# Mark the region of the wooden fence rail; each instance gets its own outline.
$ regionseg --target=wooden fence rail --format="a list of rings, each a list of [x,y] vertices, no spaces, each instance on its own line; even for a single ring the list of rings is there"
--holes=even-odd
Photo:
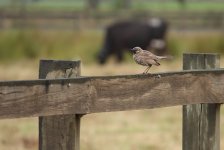
[[[120,111],[155,108],[182,105],[187,105],[183,112],[184,116],[183,123],[183,149],[200,150],[219,150],[219,104],[224,103],[224,69],[216,69],[219,65],[219,56],[212,54],[184,54],[184,69],[207,69],[205,70],[186,70],[178,72],[173,72],[145,75],[140,74],[134,75],[112,76],[80,77],[80,61],[63,61],[43,60],[40,64],[40,80],[14,81],[4,81],[0,82],[0,118],[39,117],[39,150],[59,149],[66,150],[79,150],[79,132],[81,116],[85,114],[112,111]],[[197,111],[201,111],[199,115],[202,118],[207,118],[206,121],[200,121],[190,116],[195,116]],[[205,103],[196,109],[188,104],[200,104]],[[210,139],[209,144],[213,146],[206,147],[206,141]],[[205,106],[203,111],[200,109]],[[197,129],[197,133],[194,129]]]

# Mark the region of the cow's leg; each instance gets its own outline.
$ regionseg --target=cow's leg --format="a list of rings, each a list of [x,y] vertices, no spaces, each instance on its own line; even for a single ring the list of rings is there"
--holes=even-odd
[[[108,32],[107,32],[103,47],[100,52],[98,56],[98,60],[100,64],[104,64],[109,56],[110,55],[113,53],[113,43],[112,45],[113,41],[111,38],[111,37]]]
[[[104,64],[109,56],[110,55],[113,53],[112,49],[110,45],[111,45],[110,42],[110,40],[109,42],[107,38],[106,40],[103,47],[100,52],[98,56],[98,59],[100,64]]]
[[[98,56],[98,60],[100,64],[104,64],[105,63],[107,58],[108,58],[109,54],[108,50],[104,48],[100,51],[100,52]]]

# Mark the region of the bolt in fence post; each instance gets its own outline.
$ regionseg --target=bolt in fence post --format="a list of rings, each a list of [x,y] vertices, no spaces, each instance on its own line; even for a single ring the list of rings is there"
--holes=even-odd
[[[49,116],[39,117],[39,150],[79,150],[80,134],[80,123],[81,115],[75,114],[73,115],[61,115]],[[39,73],[39,78],[42,79],[70,78],[74,78],[78,76],[80,76],[80,61],[69,61],[45,60],[41,60],[40,62]]]
[[[220,150],[220,104],[193,104],[191,105],[187,105],[183,106],[183,146],[183,150]],[[206,69],[219,68],[220,66],[219,59],[220,61],[220,56],[217,54],[184,54],[183,57],[183,70],[202,69]]]

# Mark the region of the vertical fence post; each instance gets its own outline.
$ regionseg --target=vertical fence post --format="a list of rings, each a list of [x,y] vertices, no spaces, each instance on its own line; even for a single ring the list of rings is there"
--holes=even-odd
[[[39,117],[39,150],[79,150],[80,123],[81,115],[75,114],[73,115],[60,115],[43,117]],[[41,60],[40,63],[39,74],[39,78],[41,79],[48,78],[46,79],[61,78],[68,78],[80,76],[80,61],[63,61],[45,60]]]
[[[194,105],[189,105],[183,106],[183,150],[220,150],[220,105],[218,104],[192,104]],[[219,68],[220,64],[219,61],[219,57],[221,57],[217,54],[184,54],[183,57],[183,69],[185,70],[200,69],[206,69]]]

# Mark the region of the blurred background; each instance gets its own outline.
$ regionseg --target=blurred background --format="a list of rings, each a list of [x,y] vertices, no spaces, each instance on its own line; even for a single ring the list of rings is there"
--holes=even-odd
[[[182,70],[182,54],[191,52],[214,53],[219,53],[223,56],[224,48],[224,1],[222,0],[146,0],[0,0],[0,80],[13,80],[34,79],[38,78],[39,59],[61,59],[72,60],[81,59],[82,63],[82,75],[88,76],[99,75],[107,75],[130,74],[142,73],[145,68],[137,65],[132,61],[132,55],[126,50],[134,46],[141,46],[158,54],[165,55],[174,55],[174,60],[166,62],[164,60],[159,68],[152,67],[151,72],[160,72]],[[107,150],[159,150],[170,149],[177,150],[181,149],[182,121],[182,107],[167,108],[139,111],[133,111],[110,113],[106,113],[87,115],[82,118],[81,135],[81,150],[96,150],[101,149],[102,145],[107,145]],[[0,150],[38,150],[38,118],[25,118],[27,119],[0,120]],[[224,140],[223,136],[224,130],[221,129],[221,149],[224,149]],[[224,125],[224,111],[222,108],[221,113],[221,127]],[[221,56],[221,68],[224,63]],[[146,41],[142,44],[140,41]]]

